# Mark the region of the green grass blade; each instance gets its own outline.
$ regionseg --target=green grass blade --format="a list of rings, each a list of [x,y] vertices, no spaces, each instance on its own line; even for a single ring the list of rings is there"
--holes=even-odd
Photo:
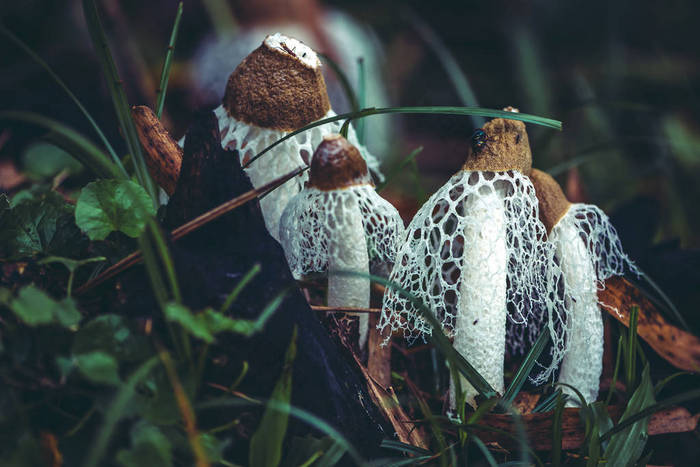
[[[607,398],[606,397],[605,406],[609,405],[613,395],[616,389],[616,384],[618,379],[621,360],[622,353],[624,348],[624,336],[621,335],[618,340],[617,352],[616,359],[613,375]]]
[[[414,161],[415,157],[423,151],[423,146],[419,146],[408,154],[391,174],[387,176],[384,182],[379,184],[376,188],[376,191],[379,193],[386,188],[387,185],[397,176],[402,172],[405,167],[409,165]]]
[[[425,449],[395,440],[391,439],[383,439],[380,445],[381,448],[392,449],[404,453],[408,454],[423,455],[431,456],[433,454],[431,452]]]
[[[421,37],[435,54],[443,67],[457,94],[460,102],[465,106],[479,106],[478,101],[466,75],[451,52],[433,29],[416,15],[411,13],[408,18],[412,25]],[[485,122],[485,118],[478,116],[471,116],[473,126],[476,128],[482,127]]]
[[[93,467],[97,466],[107,448],[112,434],[117,424],[133,395],[136,387],[141,381],[147,377],[153,368],[158,362],[158,357],[154,356],[141,365],[138,369],[133,372],[124,385],[122,385],[117,394],[105,413],[104,420],[98,434],[95,442],[89,452],[84,465],[86,467]]]
[[[561,389],[557,389],[538,404],[532,411],[532,413],[541,413],[548,412],[554,409],[556,401],[560,394],[565,403],[567,396],[562,393]]]
[[[40,65],[68,96],[80,110],[93,128],[109,153],[114,163],[126,177],[127,174],[117,154],[96,122],[91,115],[65,83],[50,67],[47,63],[26,44],[10,31],[0,24],[0,32],[5,35],[28,55],[39,65]]]
[[[317,55],[325,61],[333,71],[338,78],[345,94],[350,104],[352,112],[358,112],[361,108],[358,102],[358,99],[354,91],[346,74],[342,70],[338,64],[327,55],[322,53],[317,52]]]
[[[156,250],[159,256],[169,284],[172,296],[177,303],[182,303],[182,297],[179,285],[177,281],[177,277],[174,266],[174,262],[167,245],[164,235],[156,221],[153,218],[148,220],[147,228],[155,244]]]
[[[299,129],[289,133],[264,149],[248,161],[243,167],[244,169],[260,157],[278,145],[300,133],[324,124],[349,119],[358,119],[373,115],[388,114],[421,114],[425,115],[436,114],[446,115],[479,116],[517,120],[560,130],[562,129],[562,123],[556,120],[523,113],[515,113],[506,111],[476,107],[432,106],[422,106],[418,107],[403,107],[371,108],[363,109],[359,111],[342,114],[315,121]]]
[[[564,398],[562,397],[563,393],[560,391],[557,392],[555,407],[552,422],[553,428],[552,461],[552,466],[557,467],[561,465],[562,441],[562,420],[564,405]]]
[[[293,362],[296,356],[297,346],[297,327],[295,326],[292,332],[291,340],[286,353],[282,373],[275,385],[269,402],[258,427],[250,439],[249,460],[249,466],[277,466],[282,458],[282,448],[288,425],[289,413],[271,408],[270,404],[278,403],[289,405],[291,398],[293,370]]]
[[[489,466],[493,467],[497,467],[498,465],[495,459],[484,443],[476,436],[472,436],[471,439],[474,443],[479,449],[482,453]]]
[[[183,11],[183,2],[181,1],[178,6],[174,22],[165,59],[161,73],[159,88],[157,94],[155,110],[156,116],[160,119],[162,114],[168,83],[171,65],[180,24],[181,18]]]
[[[158,195],[147,168],[138,136],[131,114],[127,98],[107,41],[94,0],[83,0],[83,8],[88,30],[110,92],[117,115],[129,152],[133,158],[137,178],[157,207]]]
[[[659,296],[667,309],[670,313],[686,331],[690,332],[690,328],[678,309],[671,300],[651,277],[646,273],[642,271],[642,277],[644,281],[646,281]],[[653,299],[653,297],[642,288],[640,287],[647,297]],[[631,281],[636,285],[639,285],[635,281]]]
[[[220,309],[220,312],[225,313],[235,301],[242,291],[247,285],[261,270],[261,266],[259,263],[255,263],[248,272],[244,275],[231,292],[227,297]]]
[[[519,392],[535,364],[543,351],[549,342],[549,332],[542,332],[535,343],[530,349],[526,357],[518,369],[512,381],[503,396],[503,400],[511,404],[515,397]]]
[[[366,73],[363,56],[357,59],[358,79],[358,100],[359,108],[365,108],[366,102]],[[359,119],[356,123],[355,127],[359,143],[364,144],[364,119]]]
[[[692,373],[685,371],[680,371],[682,372],[677,372],[665,378],[661,381],[656,384],[654,388],[654,393],[657,397],[664,388],[668,383],[680,376],[691,375]]]
[[[660,402],[653,404],[621,421],[614,427],[602,435],[601,436],[601,442],[608,439],[615,434],[620,432],[634,423],[670,406],[676,405],[687,401],[700,398],[700,389],[695,389],[683,393],[672,396]]]
[[[629,321],[627,345],[625,354],[626,372],[626,382],[628,394],[636,387],[637,376],[636,369],[636,359],[637,355],[636,351],[637,341],[637,326],[639,310],[638,306],[632,306],[630,309],[630,317]]]
[[[4,120],[9,121],[17,121],[40,126],[55,133],[53,138],[64,139],[72,149],[71,154],[73,156],[100,177],[105,178],[125,178],[125,173],[120,170],[101,149],[96,146],[84,136],[72,129],[54,120],[34,113],[21,111],[0,111],[0,121]]]

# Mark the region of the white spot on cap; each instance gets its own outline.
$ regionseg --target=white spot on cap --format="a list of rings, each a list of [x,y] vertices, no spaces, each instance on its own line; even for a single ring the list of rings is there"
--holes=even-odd
[[[266,37],[263,43],[271,49],[296,56],[304,65],[312,69],[315,69],[321,65],[320,61],[314,51],[309,47],[298,40],[284,35],[280,33],[276,33]]]

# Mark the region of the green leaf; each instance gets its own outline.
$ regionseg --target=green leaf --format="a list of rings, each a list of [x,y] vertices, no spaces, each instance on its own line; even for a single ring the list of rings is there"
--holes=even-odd
[[[87,459],[84,463],[85,467],[96,467],[101,459],[108,445],[111,436],[118,422],[132,399],[137,385],[148,376],[151,371],[158,361],[158,357],[154,356],[145,362],[136,370],[131,375],[126,382],[120,389],[104,415],[104,420],[101,427],[98,432],[95,442],[91,444]]]
[[[165,316],[168,321],[175,322],[177,323],[194,336],[205,341],[205,342],[210,343],[214,341],[214,337],[205,319],[198,315],[193,314],[188,308],[183,305],[175,303],[170,303],[165,306],[164,311]]]
[[[49,324],[54,321],[54,316],[53,309],[56,302],[44,292],[33,285],[30,285],[20,290],[17,298],[11,301],[10,307],[17,317],[29,326],[33,326]]]
[[[224,460],[223,454],[226,447],[227,443],[220,440],[213,435],[205,433],[199,433],[199,441],[206,454],[206,458],[210,461],[214,463],[220,462]]]
[[[118,374],[118,365],[116,360],[109,354],[99,351],[93,352],[76,356],[77,367],[85,378],[94,383],[103,384],[118,385],[121,381]]]
[[[61,141],[71,148],[69,152],[82,163],[100,177],[126,178],[126,172],[113,163],[106,154],[83,135],[68,127],[54,120],[31,112],[13,111],[0,111],[0,121],[19,121],[43,127],[53,132],[51,138],[53,142]]]
[[[52,311],[57,322],[67,328],[76,328],[82,316],[77,308],[76,303],[72,298],[66,296],[63,300],[56,302]]]
[[[83,244],[83,238],[73,220],[73,207],[65,201],[58,193],[42,189],[35,189],[24,193],[22,197],[16,199],[13,206],[8,209],[6,197],[0,207],[0,257],[6,259],[20,259],[60,252],[64,254],[78,253]]]
[[[262,466],[267,467],[276,467],[280,462],[282,455],[282,447],[288,424],[289,413],[275,408],[271,404],[289,404],[291,397],[293,364],[296,354],[297,329],[295,325],[289,347],[285,356],[285,361],[282,373],[275,386],[259,426],[250,441],[249,464],[252,467]]]
[[[633,465],[642,454],[648,437],[647,427],[648,417],[634,423],[630,426],[610,437],[609,443],[604,452],[604,456],[608,461],[609,465]],[[655,403],[654,390],[650,377],[648,364],[643,371],[639,385],[630,399],[618,423],[624,422],[625,420],[649,407]]]
[[[76,224],[88,235],[91,240],[104,240],[112,231],[120,231],[135,239],[144,231],[147,219],[155,215],[155,209],[149,196],[143,188],[136,183],[128,180],[101,180],[90,183],[83,188],[77,202],[75,213]]]
[[[24,172],[31,178],[35,180],[39,180],[53,177],[61,171],[65,170],[70,174],[77,173],[82,170],[83,165],[65,151],[55,145],[43,142],[39,142],[31,145],[26,149],[22,156],[22,164]]]
[[[90,263],[106,261],[107,258],[103,256],[95,257],[79,260],[57,256],[50,256],[41,260],[40,263],[41,264],[59,263],[63,265],[67,268],[69,272],[75,272],[79,267]]]
[[[117,453],[117,462],[125,467],[168,467],[172,466],[172,447],[170,442],[166,436],[161,432],[159,428],[142,420],[136,423],[131,431],[131,450],[122,450]]]
[[[73,342],[72,353],[76,355],[99,351],[107,353],[113,356],[121,362],[132,362],[140,360],[152,354],[147,337],[132,332],[126,321],[123,317],[112,314],[106,314],[93,319],[81,327],[76,334]]]

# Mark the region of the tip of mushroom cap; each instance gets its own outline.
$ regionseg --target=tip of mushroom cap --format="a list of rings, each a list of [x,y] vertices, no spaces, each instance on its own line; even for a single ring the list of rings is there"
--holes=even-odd
[[[463,167],[464,170],[495,171],[517,170],[524,174],[528,175],[532,167],[532,156],[525,124],[521,121],[501,118],[495,118],[485,124],[479,137],[479,143],[473,140],[468,152],[467,159]],[[503,110],[516,113],[520,111],[512,107],[507,107]],[[476,132],[473,138],[477,137]]]
[[[529,177],[535,189],[539,205],[539,213],[540,219],[547,229],[548,234],[552,229],[566,213],[571,205],[560,186],[553,177],[545,172],[533,168],[530,173]]]
[[[357,148],[339,134],[326,135],[315,151],[311,161],[308,186],[324,191],[328,191],[345,188],[356,185],[373,184],[366,163]]]
[[[230,115],[238,120],[265,128],[287,131],[292,131],[321,118],[330,110],[330,104],[320,62],[315,52],[298,40],[277,33],[266,37],[262,44],[245,58],[232,73],[229,77],[223,101],[224,106]]]

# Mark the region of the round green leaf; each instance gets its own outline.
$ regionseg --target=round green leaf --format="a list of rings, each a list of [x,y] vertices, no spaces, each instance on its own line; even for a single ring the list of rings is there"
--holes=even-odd
[[[93,181],[83,188],[77,202],[75,212],[76,224],[88,235],[91,240],[104,240],[112,231],[120,231],[131,237],[136,238],[144,231],[147,219],[155,214],[155,209],[151,199],[143,188],[136,183],[128,180],[111,180]]]
[[[116,385],[120,383],[120,379],[118,373],[118,365],[116,360],[109,354],[99,351],[93,352],[76,356],[77,366],[84,377],[94,383],[103,384],[111,384]]]
[[[22,165],[24,170],[31,179],[39,180],[52,177],[63,170],[67,170],[70,173],[78,173],[82,168],[83,165],[62,149],[52,144],[41,142],[30,145],[22,155]]]

